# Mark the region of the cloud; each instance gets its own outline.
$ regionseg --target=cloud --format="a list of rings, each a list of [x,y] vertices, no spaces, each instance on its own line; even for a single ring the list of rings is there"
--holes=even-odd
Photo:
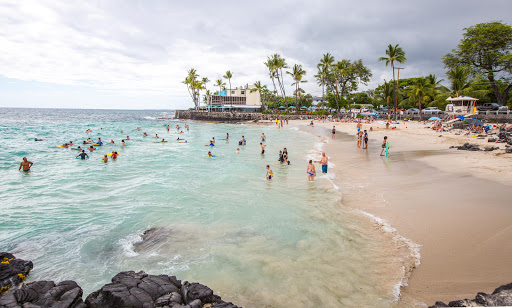
[[[374,77],[368,87],[373,87],[391,77],[391,70],[376,59],[383,55],[387,45],[399,43],[406,52],[408,59],[400,76],[409,77],[434,73],[442,78],[444,74],[441,57],[455,47],[461,36],[463,28],[479,22],[498,20],[511,23],[512,2],[496,0],[490,2],[472,1],[395,1],[391,3],[375,0],[362,2],[348,1],[319,1],[315,2],[263,1],[248,3],[236,1],[215,2],[211,1],[180,2],[156,1],[131,2],[121,1],[0,1],[0,76],[25,81],[34,81],[106,92],[108,98],[136,96],[158,101],[158,106],[173,107],[190,106],[186,89],[182,82],[188,69],[194,66],[201,76],[207,76],[212,82],[209,87],[228,70],[234,71],[233,86],[239,86],[259,80],[270,85],[267,71],[263,63],[270,54],[279,53],[286,58],[289,65],[302,64],[307,72],[305,90],[316,95],[322,93],[313,76],[316,72],[316,65],[323,53],[330,52],[338,59],[360,59],[372,69]]]

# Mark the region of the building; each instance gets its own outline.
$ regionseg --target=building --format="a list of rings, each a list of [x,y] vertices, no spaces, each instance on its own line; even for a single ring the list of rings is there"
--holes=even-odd
[[[238,88],[220,91],[217,95],[211,95],[208,99],[208,104],[207,108],[213,111],[231,109],[238,111],[244,111],[244,112],[260,110],[262,106],[260,92],[256,91],[251,92],[251,90],[256,88],[252,85]]]

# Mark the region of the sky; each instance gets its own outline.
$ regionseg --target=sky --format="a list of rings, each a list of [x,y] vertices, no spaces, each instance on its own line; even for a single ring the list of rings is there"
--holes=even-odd
[[[301,64],[306,71],[305,83],[300,87],[314,96],[320,96],[322,92],[314,77],[317,72],[316,66],[323,54],[330,52],[336,59],[362,60],[374,75],[368,85],[361,85],[360,90],[371,89],[392,78],[392,69],[377,59],[385,54],[388,44],[399,44],[405,52],[407,59],[400,74],[401,79],[431,74],[446,79],[441,57],[455,48],[461,38],[464,28],[479,23],[499,20],[512,25],[512,0],[439,0],[419,1],[415,0],[315,1],[185,1],[128,0],[118,1],[0,0],[0,107],[123,109],[182,109],[194,106],[183,82],[189,68],[195,68],[200,76],[211,80],[207,88],[217,90],[212,84],[229,70],[234,74],[231,83],[233,88],[260,81],[271,87],[267,69],[263,64],[270,55],[278,53],[287,60],[288,65]],[[291,78],[286,76],[285,81],[289,87],[287,92],[291,94]]]

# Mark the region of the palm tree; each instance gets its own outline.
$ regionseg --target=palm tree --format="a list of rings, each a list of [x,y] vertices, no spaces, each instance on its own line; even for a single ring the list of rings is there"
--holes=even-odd
[[[332,66],[335,60],[333,56],[329,53],[325,53],[320,61],[320,62],[317,66],[319,70],[319,74],[318,74],[322,81],[323,91],[323,97],[325,100],[325,88],[326,80],[329,74],[330,69]]]
[[[385,57],[381,57],[377,60],[381,61],[385,61],[387,66],[390,64],[392,68],[393,74],[393,83],[395,83],[394,61],[395,62],[402,63],[406,61],[405,53],[399,45],[397,43],[394,47],[390,44],[389,43],[388,48],[385,52],[387,56]],[[396,102],[396,92],[395,95],[395,118],[396,116],[396,111],[397,107]]]
[[[250,89],[250,93],[256,92],[256,91],[260,93],[260,98],[262,99],[266,89],[267,90],[268,90],[266,85],[262,85],[261,82],[262,81],[256,81],[254,84],[254,88],[252,89]]]
[[[276,88],[274,80],[277,79],[280,91],[285,105],[287,106],[286,96],[283,75],[282,70],[288,67],[284,58],[283,58],[278,54],[274,54],[267,58],[267,62],[263,63],[268,67],[271,79],[274,83],[274,88]]]
[[[328,75],[328,70],[326,70],[326,68],[320,64],[317,65],[318,73],[314,76],[317,80],[317,84],[322,87],[322,98],[325,99],[325,87],[327,84],[326,80]]]
[[[231,72],[228,70],[223,77],[223,78],[228,79],[229,85],[229,93],[230,95],[228,96],[231,96],[231,85],[230,80],[233,76]]]
[[[392,98],[394,90],[393,83],[391,82],[386,82],[385,78],[384,81],[382,92],[381,94],[383,99],[385,100],[388,108],[389,108],[389,103]]]
[[[295,105],[297,106],[297,98],[299,90],[299,84],[307,82],[307,81],[301,79],[306,75],[306,71],[302,69],[302,65],[295,64],[293,67],[291,72],[287,71],[286,73],[292,76],[292,77],[295,82],[291,84],[296,86],[295,95]]]
[[[226,85],[222,80],[223,79],[217,79],[215,84],[214,85],[214,86],[218,86],[219,88],[219,93],[218,93],[220,96],[220,91],[221,93],[223,87]]]
[[[187,87],[187,89],[194,103],[195,109],[199,109],[199,91],[203,89],[203,85],[201,81],[198,80],[199,76],[194,68],[190,68],[187,73],[187,76],[183,82]]]
[[[445,73],[450,81],[450,87],[456,96],[458,96],[464,92],[468,92],[466,90],[470,89],[472,85],[471,80],[471,72],[469,68],[465,66],[458,66]]]
[[[434,85],[430,83],[429,79],[426,77],[421,77],[416,79],[412,85],[410,86],[408,91],[410,96],[409,97],[409,101],[417,100],[419,108],[420,122],[422,119],[422,103],[427,101],[434,97]]]

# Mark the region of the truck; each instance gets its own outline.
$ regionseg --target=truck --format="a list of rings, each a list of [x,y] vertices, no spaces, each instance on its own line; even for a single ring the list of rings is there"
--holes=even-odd
[[[506,106],[500,106],[499,104],[495,103],[485,103],[481,106],[477,106],[477,111],[481,112],[486,111],[504,111],[508,110],[508,107]]]

